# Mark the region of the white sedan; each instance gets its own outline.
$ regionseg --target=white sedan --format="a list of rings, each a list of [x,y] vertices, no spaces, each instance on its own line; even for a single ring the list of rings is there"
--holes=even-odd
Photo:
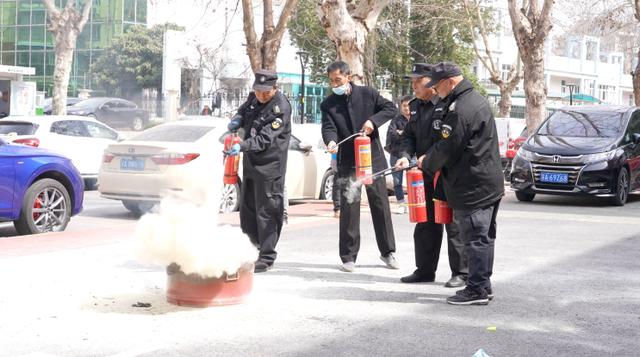
[[[161,199],[171,192],[189,196],[194,200],[205,193],[206,189],[194,190],[194,187],[203,187],[202,183],[214,182],[210,175],[222,175],[222,151],[228,120],[213,119],[184,120],[163,124],[149,129],[127,140],[109,146],[105,151],[98,179],[100,193],[103,197],[122,201],[125,207],[136,214],[142,214],[158,203]],[[290,144],[285,184],[287,188],[289,199],[311,199],[318,198],[322,195],[321,185],[326,172],[330,170],[329,156],[322,150],[302,142],[295,136],[296,126],[294,126]],[[227,213],[239,209],[239,185],[225,185],[220,210]]]
[[[39,147],[58,152],[71,159],[74,165],[85,180],[87,187],[92,187],[96,181],[104,150],[109,144],[116,143],[120,138],[119,134],[112,128],[92,118],[68,115],[70,116],[11,116],[0,120],[0,136],[9,142]]]

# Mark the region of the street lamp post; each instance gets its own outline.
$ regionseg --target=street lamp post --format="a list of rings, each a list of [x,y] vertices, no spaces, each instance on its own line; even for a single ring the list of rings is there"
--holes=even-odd
[[[574,105],[573,104],[573,93],[575,85],[571,84],[572,85],[568,85],[570,94],[570,106]]]
[[[309,53],[305,51],[300,51],[296,52],[299,58],[301,67],[301,76],[300,99],[300,123],[303,124],[305,123],[305,69],[307,62]]]

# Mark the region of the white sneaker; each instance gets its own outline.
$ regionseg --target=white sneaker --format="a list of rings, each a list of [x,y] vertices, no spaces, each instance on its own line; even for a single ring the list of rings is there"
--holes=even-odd
[[[405,214],[406,212],[406,208],[403,204],[401,205],[400,205],[392,211],[394,212],[392,213],[399,214]]]
[[[380,256],[380,259],[385,263],[387,268],[392,269],[399,269],[399,264],[395,257],[394,253],[392,252],[385,256]]]
[[[345,262],[340,266],[340,270],[344,271],[345,272],[353,272],[355,269],[355,263],[353,262]]]

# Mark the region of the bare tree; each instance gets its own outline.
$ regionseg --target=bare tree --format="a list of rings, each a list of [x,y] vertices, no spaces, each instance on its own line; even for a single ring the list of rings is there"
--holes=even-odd
[[[297,4],[298,0],[287,0],[282,9],[277,25],[274,25],[273,0],[263,0],[263,29],[261,38],[258,40],[255,30],[253,6],[252,0],[242,0],[243,14],[243,28],[247,42],[246,46],[252,69],[254,71],[261,69],[266,69],[275,70],[277,57],[283,35],[290,17]]]
[[[555,0],[544,0],[541,8],[538,0],[522,0],[521,7],[517,8],[516,0],[508,0],[508,7],[515,39],[518,46],[524,67],[524,84],[526,107],[526,125],[531,130],[537,127],[544,120],[547,91],[544,72],[544,43],[552,27],[551,14]]]
[[[66,4],[62,10],[58,9],[55,5],[53,0],[42,0],[47,11],[48,25],[48,29],[54,36],[54,43],[55,57],[53,99],[52,103],[53,107],[53,114],[58,115],[62,115],[66,114],[66,101],[71,68],[77,37],[82,31],[89,17],[92,1],[86,0],[81,14],[75,7],[75,0],[67,0]]]
[[[466,12],[468,20],[469,32],[473,38],[472,42],[474,51],[477,57],[483,65],[489,72],[489,80],[498,87],[500,94],[500,99],[498,103],[498,117],[508,117],[509,115],[512,102],[512,94],[522,78],[522,70],[519,55],[515,60],[505,78],[503,80],[501,71],[494,56],[489,39],[489,35],[481,8],[481,0],[474,0],[470,5],[469,0],[463,0],[463,5]],[[476,30],[481,37],[483,45],[483,49],[479,48],[476,36]]]
[[[361,82],[364,78],[363,61],[363,57],[365,53],[365,45],[369,34],[375,27],[379,16],[382,11],[390,2],[390,0],[361,0],[357,2],[354,0],[320,0],[318,10],[320,21],[326,31],[328,36],[336,46],[338,59],[344,61],[350,66],[355,82]]]

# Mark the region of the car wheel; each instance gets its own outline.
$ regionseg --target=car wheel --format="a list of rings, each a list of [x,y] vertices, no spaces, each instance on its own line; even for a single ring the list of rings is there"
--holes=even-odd
[[[534,200],[535,196],[535,194],[531,194],[519,191],[516,191],[515,194],[518,201],[525,202],[530,202]]]
[[[71,200],[67,189],[58,181],[51,179],[42,179],[32,184],[27,190],[24,197],[19,218],[14,225],[19,234],[34,234],[38,233],[63,231],[66,227],[70,219],[71,213]]]
[[[153,202],[145,201],[122,201],[124,207],[128,210],[133,213],[138,217],[151,211],[155,207],[157,203]]]
[[[624,167],[620,169],[615,182],[615,189],[614,196],[611,200],[611,203],[616,206],[624,206],[627,201],[628,197],[629,189],[629,177],[627,169]]]
[[[334,179],[334,173],[332,170],[328,170],[324,175],[322,180],[321,189],[319,196],[320,199],[326,199],[331,200],[332,198],[333,187]]]
[[[240,187],[239,182],[235,184],[225,184],[222,189],[221,200],[219,210],[222,213],[229,213],[234,212],[239,210],[240,204]]]
[[[131,129],[135,131],[142,131],[144,128],[144,123],[143,119],[135,116],[132,122]]]

